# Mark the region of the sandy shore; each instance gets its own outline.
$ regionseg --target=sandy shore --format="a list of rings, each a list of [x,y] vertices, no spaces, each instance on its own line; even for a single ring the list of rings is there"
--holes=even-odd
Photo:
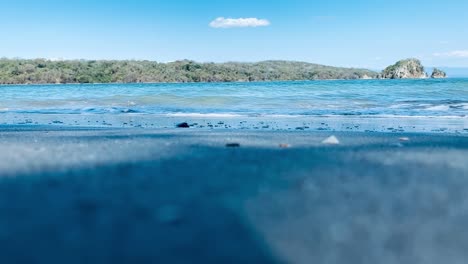
[[[334,131],[261,131],[249,130],[70,128],[55,126],[8,126],[0,126],[0,263],[298,263],[465,263],[468,258],[468,137],[464,134],[338,132]],[[326,145],[321,142],[333,134],[339,139],[340,145]],[[241,147],[225,147],[235,142]]]
[[[357,132],[430,133],[440,133],[463,134],[468,135],[468,117],[454,116],[335,116],[305,116],[283,115],[251,116],[216,114],[196,114],[192,115],[182,114],[161,115],[155,114],[56,114],[22,113],[2,113],[1,126],[26,126],[30,125],[61,128],[59,127],[92,128],[134,128],[167,129],[174,128],[176,124],[183,122],[189,122],[192,128],[203,130],[232,130],[289,131],[299,130],[308,131],[326,131],[331,132],[338,131]]]

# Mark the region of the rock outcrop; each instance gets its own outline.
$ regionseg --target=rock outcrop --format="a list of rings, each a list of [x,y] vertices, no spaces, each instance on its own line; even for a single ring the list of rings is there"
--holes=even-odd
[[[366,74],[365,73],[362,77],[361,75],[361,79],[365,80],[369,80],[374,78]]]
[[[407,59],[399,61],[395,64],[388,67],[382,72],[380,77],[384,79],[420,79],[428,77],[419,59]]]
[[[443,71],[439,69],[435,68],[434,69],[432,73],[431,78],[435,78],[439,79],[442,78],[446,78],[447,76],[447,74]]]

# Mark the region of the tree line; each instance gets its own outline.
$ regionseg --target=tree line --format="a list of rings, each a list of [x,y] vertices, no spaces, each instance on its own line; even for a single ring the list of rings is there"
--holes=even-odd
[[[57,61],[42,59],[27,60],[23,59],[0,59],[0,84],[44,84],[87,83],[128,83],[189,82],[203,82],[270,81],[303,80],[346,79],[375,78],[378,74],[370,70],[350,68],[341,68],[301,62],[281,61],[267,61],[255,63],[239,63],[235,62],[221,63],[199,63],[187,60],[165,63],[161,63],[150,61],[140,61],[128,60],[124,61],[110,60],[71,60]]]

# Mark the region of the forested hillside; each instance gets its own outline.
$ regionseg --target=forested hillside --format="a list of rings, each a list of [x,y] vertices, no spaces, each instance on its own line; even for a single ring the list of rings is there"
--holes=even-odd
[[[343,68],[333,67],[301,62],[279,61],[267,61],[255,63],[199,63],[187,60],[168,63],[161,63],[149,61],[87,61],[83,60],[55,61],[40,59],[31,60],[15,59],[0,59],[0,84],[35,84],[58,83],[108,83],[173,82],[216,82],[302,80],[339,79],[355,79],[372,77],[377,77],[378,74],[372,71],[363,69]]]

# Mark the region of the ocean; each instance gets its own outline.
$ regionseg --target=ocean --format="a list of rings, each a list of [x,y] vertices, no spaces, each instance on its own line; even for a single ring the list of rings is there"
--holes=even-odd
[[[158,118],[164,126],[172,126],[168,120],[175,121],[187,119],[241,119],[261,121],[287,120],[294,123],[320,118],[320,120],[351,120],[355,123],[369,123],[368,119],[384,121],[395,120],[404,124],[416,119],[433,120],[431,130],[444,129],[449,121],[452,130],[465,131],[468,118],[468,77],[448,79],[397,80],[348,80],[236,83],[131,84],[30,85],[12,85],[0,86],[0,124],[20,124],[92,125],[127,126],[131,120],[132,126],[158,126],[150,121]],[[277,127],[285,127],[284,121]],[[254,125],[253,127],[261,128],[266,126]],[[160,120],[165,117],[169,119]]]

